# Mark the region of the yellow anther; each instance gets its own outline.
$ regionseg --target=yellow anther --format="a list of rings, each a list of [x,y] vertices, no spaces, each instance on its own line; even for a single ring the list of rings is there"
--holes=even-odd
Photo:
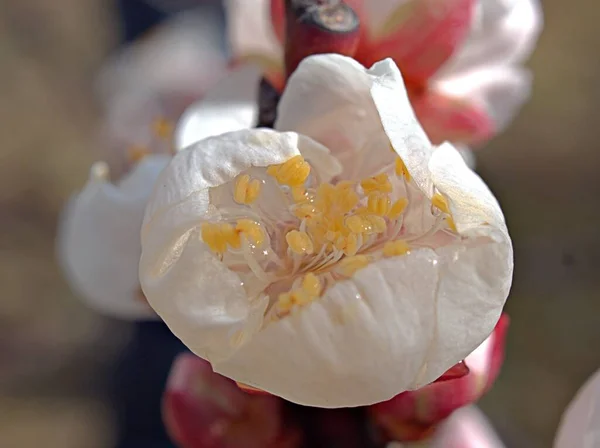
[[[446,217],[446,222],[448,226],[453,232],[457,232],[457,228],[454,220],[451,216],[447,216],[449,217]]]
[[[304,284],[302,289],[294,290],[289,292],[283,293],[278,296],[277,305],[279,311],[285,313],[289,312],[295,305],[299,306],[303,306],[308,304],[315,300],[318,296],[318,294],[312,294],[312,291],[310,292],[304,289]],[[313,284],[308,287],[314,287],[317,285]],[[318,284],[318,279],[316,279],[316,280]]]
[[[312,273],[308,273],[304,278],[302,282],[302,288],[308,295],[312,297],[319,297],[322,291],[322,286],[317,276]]]
[[[405,177],[406,181],[410,181],[411,180],[411,176],[406,166],[403,161],[400,157],[397,157],[395,165],[395,171],[396,175]]]
[[[307,292],[302,289],[300,289],[292,292],[291,293],[293,303],[299,306],[303,306],[307,305],[313,301],[318,297],[310,295]]]
[[[368,234],[375,233],[380,233],[384,231],[387,227],[385,220],[381,217],[373,215],[352,215],[346,219],[346,226],[352,233],[357,234],[364,233]]]
[[[367,208],[370,213],[376,215],[381,216],[385,216],[391,208],[391,201],[388,195],[375,192],[373,192],[368,195],[368,203]]]
[[[404,255],[410,251],[408,244],[404,241],[399,240],[397,241],[389,242],[384,245],[383,252],[384,257],[388,257]]]
[[[399,218],[406,208],[408,204],[408,200],[406,198],[402,198],[393,203],[387,215],[390,220],[395,220]]]
[[[285,312],[289,312],[293,306],[294,302],[292,294],[288,292],[289,293],[283,293],[278,296],[277,306],[279,310],[280,311]]]
[[[290,249],[296,254],[307,255],[314,253],[314,246],[312,241],[309,235],[305,232],[298,231],[296,230],[292,230],[286,234],[286,240]]]
[[[295,216],[299,219],[312,219],[320,215],[320,214],[314,205],[309,203],[305,204],[302,204],[296,207],[293,212]]]
[[[236,229],[237,232],[243,234],[249,241],[253,241],[256,246],[261,246],[264,241],[265,237],[263,230],[260,225],[256,222],[252,220],[248,219],[242,219],[237,222]]]
[[[143,146],[133,145],[127,148],[127,157],[130,163],[136,163],[140,161],[147,156],[151,154],[150,150]]]
[[[381,173],[373,177],[361,181],[361,185],[363,189],[366,194],[375,191],[383,193],[389,193],[392,191],[392,187],[388,177],[386,173]]]
[[[371,226],[370,222],[366,218],[366,216],[357,215],[353,215],[346,218],[346,225],[351,232],[357,234],[363,233],[371,230]]]
[[[439,193],[435,193],[431,201],[432,205],[442,211],[443,213],[450,214],[450,211],[449,206],[445,197],[444,197]]]
[[[292,187],[291,190],[292,198],[293,198],[295,202],[300,203],[305,202],[309,200],[309,197],[305,188],[301,187]]]
[[[343,187],[339,188],[336,188],[335,206],[338,208],[340,213],[346,213],[352,210],[356,205],[359,201],[358,195],[352,190],[348,187]]]
[[[241,240],[240,235],[232,225],[225,223],[227,224],[223,224],[218,228],[222,236],[226,241],[228,245],[235,249],[239,249],[241,246]]]
[[[260,192],[261,186],[260,181],[256,179],[251,180],[249,175],[245,174],[238,177],[234,189],[234,199],[237,203],[242,204],[250,204],[254,202],[257,198]]]
[[[155,119],[152,125],[153,134],[162,139],[169,139],[173,136],[174,127],[173,123],[163,117]]]
[[[343,275],[349,277],[353,275],[359,270],[366,267],[370,264],[371,260],[368,256],[364,255],[358,255],[354,256],[351,256],[344,259],[339,263],[339,272]]]
[[[227,249],[227,237],[221,233],[221,226],[218,224],[207,223],[203,223],[201,227],[201,237],[203,241],[213,252],[220,253],[224,253]]]
[[[324,212],[328,212],[332,207],[334,203],[336,198],[336,193],[335,188],[332,184],[324,183],[318,186],[316,195],[315,204],[318,208]]]
[[[365,217],[367,221],[371,224],[372,230],[376,233],[380,233],[385,232],[386,228],[387,230],[387,225],[385,219],[380,216],[373,215],[369,215]]]
[[[328,241],[326,237],[328,230],[326,226],[325,227],[318,217],[317,219],[312,219],[307,222],[308,233],[309,233],[311,237],[316,250],[320,250],[321,246]]]
[[[267,173],[275,178],[280,184],[287,185],[291,187],[297,187],[303,185],[310,173],[310,165],[306,162],[302,156],[299,155],[294,157],[282,164],[268,167]]]
[[[329,241],[331,242],[335,242],[336,246],[337,247],[339,239],[343,237],[339,231],[332,230],[328,230],[325,234],[325,238]]]
[[[355,234],[349,234],[345,241],[344,253],[348,256],[353,256],[357,253],[359,248],[358,245],[358,236]]]
[[[329,237],[328,239],[332,242],[333,242],[334,246],[337,250],[344,250],[346,246],[347,242],[345,237],[341,236],[337,233],[331,232],[333,234],[338,236]]]

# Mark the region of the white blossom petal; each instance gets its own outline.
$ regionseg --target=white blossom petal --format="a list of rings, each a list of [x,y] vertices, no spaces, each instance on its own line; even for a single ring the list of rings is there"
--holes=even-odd
[[[474,70],[480,70],[490,66],[513,65],[519,64],[528,58],[534,47],[543,25],[543,18],[541,8],[538,0],[481,0],[479,6],[479,20],[474,21],[470,36],[460,49],[442,68],[436,75],[433,81],[439,80],[449,76]]]
[[[125,319],[153,318],[155,314],[141,296],[138,274],[138,264],[141,251],[139,234],[146,204],[159,173],[168,164],[169,156],[150,156],[140,162],[128,176],[116,186],[94,172],[104,167],[97,165],[93,168],[92,176],[84,189],[70,200],[63,214],[59,231],[58,246],[59,258],[69,281],[76,292],[92,307],[101,312]]]
[[[595,448],[600,446],[600,371],[598,371],[583,385],[567,408],[562,417],[554,443],[554,448],[572,448],[576,447],[587,448]]]
[[[430,148],[429,142],[412,111],[400,73],[391,60],[385,61],[368,70],[352,59],[337,55],[319,55],[304,60],[292,76],[280,101],[275,129],[282,131],[292,130],[310,137],[328,147],[344,167],[343,178],[350,180],[364,178],[377,172],[394,160],[394,156],[389,150],[389,139],[384,130],[374,100],[377,92],[385,90],[381,95],[381,101],[393,102],[393,116],[389,118],[402,125],[399,131],[403,140],[415,142],[415,146]],[[417,155],[421,160],[423,155]]]
[[[210,204],[209,188],[222,185],[252,167],[263,167],[282,163],[303,152],[308,160],[314,157],[324,165],[320,173],[327,178],[340,172],[334,159],[326,156],[327,150],[306,137],[291,133],[278,133],[268,130],[257,129],[240,131],[205,139],[178,153],[156,183],[153,199],[148,206],[142,230],[142,255],[140,265],[140,278],[144,292],[152,306],[177,336],[184,340],[195,353],[213,362],[228,356],[238,347],[230,342],[234,337],[241,343],[260,329],[268,300],[264,297],[250,303],[238,276],[226,268],[198,238],[198,228],[203,219],[216,212]]]
[[[276,36],[271,23],[270,0],[225,0],[225,6],[227,14],[229,41],[235,59],[251,58],[256,56],[273,61],[281,61],[283,57],[283,48]]]
[[[357,272],[351,280],[339,282],[317,301],[305,309],[266,327],[228,360],[213,365],[215,371],[242,383],[262,389],[296,403],[327,408],[367,405],[390,399],[401,391],[412,387],[426,359],[427,348],[434,334],[435,292],[438,275],[434,262],[437,257],[432,250],[424,250],[393,260],[386,260],[375,263]]]
[[[175,134],[175,144],[177,151],[205,138],[233,131],[250,128],[256,123],[258,111],[258,100],[259,84],[262,74],[260,68],[250,63],[237,69],[222,80],[200,101],[188,109],[180,119]]]

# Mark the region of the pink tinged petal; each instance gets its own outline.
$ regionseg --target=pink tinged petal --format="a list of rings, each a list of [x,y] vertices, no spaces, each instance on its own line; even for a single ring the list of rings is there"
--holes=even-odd
[[[480,3],[480,19],[474,23],[470,35],[464,44],[436,75],[435,79],[442,79],[474,70],[481,70],[489,66],[500,65],[513,65],[521,63],[528,58],[534,48],[543,26],[543,17],[539,0],[487,0]]]
[[[387,0],[383,1],[367,1],[365,11],[368,22],[364,25],[370,37],[383,36],[393,30],[393,25],[391,30],[389,25],[397,24],[403,15],[410,11],[410,7],[406,8],[401,7],[404,5],[409,5],[415,0]]]
[[[171,437],[183,448],[262,448],[272,446],[281,436],[281,401],[271,396],[251,396],[244,393],[231,381],[213,372],[209,363],[190,354],[185,354],[178,357],[174,363],[163,399],[163,414],[165,423]]]
[[[572,402],[570,403],[562,417],[557,433],[554,444],[554,448],[572,448],[576,447],[587,448],[595,448],[600,446],[600,369],[591,377],[577,393]]]
[[[485,110],[467,101],[433,92],[413,96],[412,103],[415,113],[432,143],[439,144],[448,141],[469,144],[476,144],[488,140],[494,133],[495,127],[490,117]]]
[[[505,446],[500,439],[483,413],[475,407],[466,407],[455,412],[438,430],[429,445],[432,448],[504,448]]]
[[[457,100],[471,103],[473,107],[484,111],[493,124],[492,134],[496,134],[505,128],[530,95],[532,79],[530,72],[524,69],[498,65],[461,73],[432,82],[431,89],[440,94]]]
[[[468,375],[470,371],[465,362],[463,361],[458,363],[447,371],[435,381],[440,382],[457,379],[462,377]]]
[[[361,53],[357,57],[367,66],[379,60],[390,57],[396,62],[408,83],[421,85],[434,75],[464,41],[468,35],[475,10],[476,0],[419,0],[410,5],[410,11],[393,32],[361,48]],[[399,8],[408,8],[403,5]]]

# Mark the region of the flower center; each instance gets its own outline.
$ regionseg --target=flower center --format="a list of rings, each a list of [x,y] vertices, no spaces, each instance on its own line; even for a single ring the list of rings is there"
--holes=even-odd
[[[383,258],[402,256],[419,247],[437,247],[441,241],[456,238],[455,228],[446,199],[438,193],[429,201],[412,182],[411,177],[400,157],[387,171],[358,182],[340,181],[320,182],[308,162],[301,156],[296,156],[282,164],[261,168],[252,168],[225,185],[211,189],[211,204],[216,205],[215,218],[202,224],[200,238],[233,271],[239,275],[249,297],[269,296],[268,320],[280,319],[317,299],[337,282],[350,278],[359,270]],[[420,220],[419,226],[407,224],[407,220]],[[425,199],[427,212],[422,213]]]

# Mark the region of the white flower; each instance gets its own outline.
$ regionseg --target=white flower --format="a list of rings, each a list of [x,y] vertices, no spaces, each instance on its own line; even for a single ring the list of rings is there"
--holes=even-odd
[[[148,36],[124,49],[108,62],[98,77],[98,95],[103,107],[104,121],[102,128],[101,159],[110,162],[112,174],[120,176],[128,169],[132,158],[136,159],[144,155],[156,153],[169,153],[172,149],[171,135],[174,124],[189,105],[203,97],[207,90],[227,72],[225,55],[219,44],[219,30],[211,16],[198,13],[183,13],[175,16]]]
[[[586,448],[596,448],[600,446],[600,371],[598,371],[583,385],[565,411],[561,419],[561,422],[554,443],[554,448],[573,448],[577,447]]]
[[[531,74],[521,65],[530,55],[542,27],[542,13],[538,0],[378,0],[364,1],[348,0],[348,4],[359,11],[363,33],[354,58],[366,66],[388,57],[394,59],[404,75],[415,112],[430,139],[437,144],[446,141],[467,144],[478,143],[503,130],[530,94]],[[283,57],[284,12],[283,0],[226,0],[230,42],[234,59],[259,61],[274,84],[282,84],[284,76]]]
[[[507,297],[512,277],[512,245],[498,204],[481,179],[466,166],[457,151],[449,143],[434,149],[418,124],[410,106],[400,72],[390,59],[368,70],[353,60],[335,54],[307,58],[292,76],[280,103],[276,130],[246,129],[207,138],[178,153],[157,181],[142,227],[141,285],[150,304],[179,338],[195,353],[210,362],[217,373],[297,403],[322,407],[362,406],[386,400],[403,391],[428,384],[473,351],[491,333]],[[210,136],[210,128],[192,132],[189,127],[202,125],[189,114],[182,124],[180,136]],[[205,108],[198,106],[193,110],[205,116],[215,103],[213,99]]]
[[[131,172],[115,185],[108,178],[108,166],[101,161],[92,167],[89,181],[82,191],[71,199],[63,213],[58,242],[60,259],[67,278],[74,289],[91,307],[103,313],[126,319],[150,318],[155,315],[145,300],[139,286],[138,265],[141,252],[139,234],[146,204],[158,175],[171,159],[168,155],[155,155],[144,158]]]
[[[89,305],[102,312],[125,319],[156,318],[155,314],[145,301],[139,285],[138,266],[141,250],[139,236],[145,206],[159,172],[166,166],[174,150],[173,137],[174,124],[188,105],[202,97],[207,88],[225,69],[225,59],[218,47],[216,35],[218,31],[207,17],[190,14],[178,17],[167,23],[149,37],[125,50],[109,63],[100,76],[99,91],[105,110],[101,159],[107,161],[94,164],[89,182],[82,191],[71,199],[62,217],[58,246],[61,264],[71,285]]]

